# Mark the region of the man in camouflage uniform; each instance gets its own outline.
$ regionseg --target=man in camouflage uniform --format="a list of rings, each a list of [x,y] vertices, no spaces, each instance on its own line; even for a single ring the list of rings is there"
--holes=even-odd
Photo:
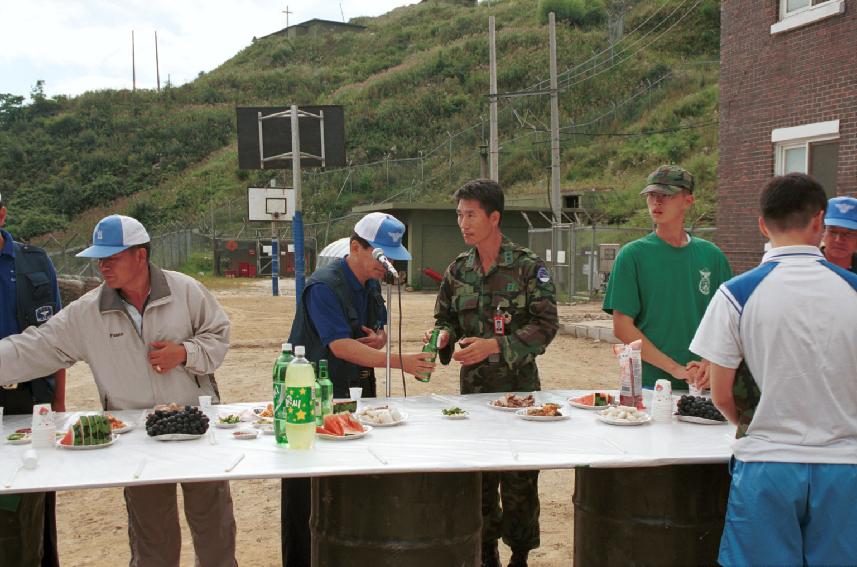
[[[555,289],[545,264],[531,251],[512,242],[501,234],[500,222],[504,207],[504,198],[500,186],[492,180],[476,180],[467,183],[456,191],[458,221],[465,243],[474,247],[457,257],[445,272],[435,307],[436,326],[442,329],[438,342],[441,363],[448,364],[451,358],[461,363],[460,386],[462,394],[493,392],[528,392],[541,389],[535,357],[545,351],[558,329]],[[539,546],[539,528],[538,471],[483,472],[482,527],[482,566],[499,567],[497,540],[500,536],[513,552],[510,566],[526,566],[529,551]],[[462,349],[453,354],[456,342]],[[501,511],[499,489],[502,495]]]

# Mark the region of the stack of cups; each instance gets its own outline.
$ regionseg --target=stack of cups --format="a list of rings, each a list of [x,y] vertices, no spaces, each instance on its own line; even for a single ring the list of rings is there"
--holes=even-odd
[[[31,432],[33,448],[50,448],[54,446],[56,439],[56,430],[53,413],[50,404],[38,404],[33,407]]]
[[[671,384],[669,380],[663,379],[658,379],[655,384],[651,406],[651,415],[654,422],[659,423],[671,423],[674,409],[674,405],[672,397]]]

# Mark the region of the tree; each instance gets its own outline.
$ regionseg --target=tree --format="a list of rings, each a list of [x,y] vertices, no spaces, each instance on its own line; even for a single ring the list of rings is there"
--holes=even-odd
[[[0,128],[7,128],[15,122],[23,118],[23,107],[24,97],[6,93],[0,93]]]

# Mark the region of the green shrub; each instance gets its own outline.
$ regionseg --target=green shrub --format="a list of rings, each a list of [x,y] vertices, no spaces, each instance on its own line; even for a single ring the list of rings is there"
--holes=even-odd
[[[539,0],[538,15],[540,23],[547,23],[549,13],[554,12],[556,20],[580,27],[588,27],[603,23],[607,17],[607,12],[602,0]]]

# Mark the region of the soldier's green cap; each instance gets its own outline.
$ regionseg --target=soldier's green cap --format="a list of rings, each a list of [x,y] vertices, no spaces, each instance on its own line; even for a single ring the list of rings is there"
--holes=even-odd
[[[658,193],[669,195],[675,194],[683,189],[686,189],[693,194],[694,186],[694,181],[693,177],[687,170],[675,165],[662,165],[648,176],[647,181],[647,185],[639,194]]]

